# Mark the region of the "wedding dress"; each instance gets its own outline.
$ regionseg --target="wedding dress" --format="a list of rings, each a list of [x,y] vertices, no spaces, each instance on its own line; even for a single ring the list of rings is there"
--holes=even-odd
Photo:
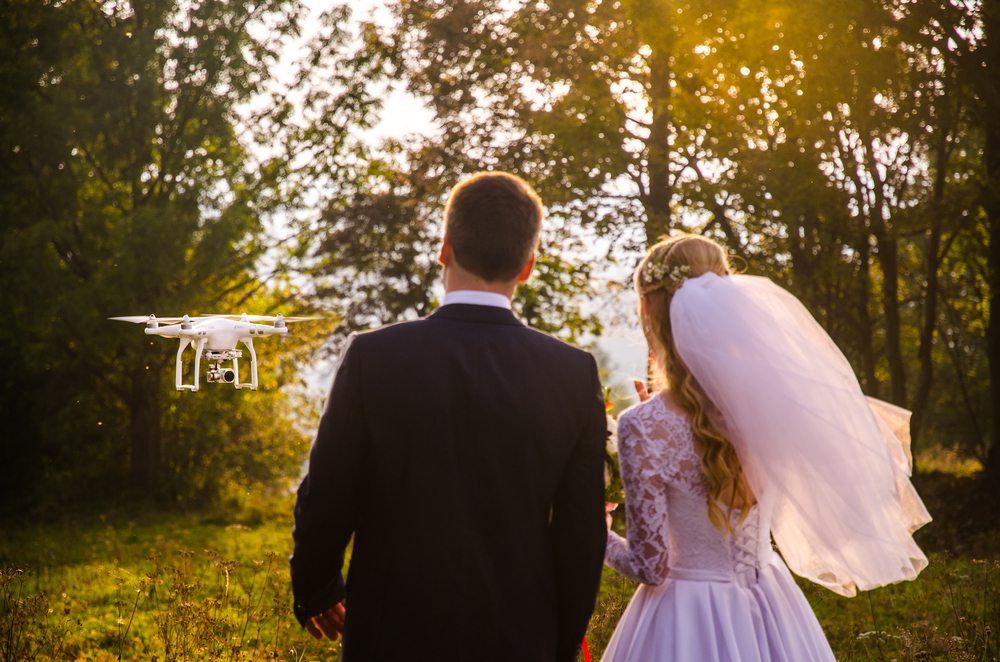
[[[730,514],[734,535],[717,530],[709,520],[706,488],[690,425],[684,415],[669,408],[662,397],[655,397],[624,412],[618,419],[619,458],[626,495],[627,540],[610,531],[605,562],[620,573],[642,584],[619,622],[602,659],[611,662],[833,662],[834,657],[815,615],[778,554],[757,542],[768,535],[769,522],[761,521],[762,509],[754,504],[741,524],[736,509]]]
[[[615,631],[604,658],[612,662],[810,662],[834,660],[820,626],[789,570],[843,596],[916,577],[928,562],[911,535],[931,518],[909,480],[912,469],[907,410],[864,396],[850,363],[798,299],[766,278],[708,273],[684,280],[670,303],[671,328],[677,352],[710,405],[714,422],[732,443],[756,502],[741,524],[737,512],[731,513],[734,535],[717,530],[708,518],[707,493],[690,424],[659,397],[628,410],[619,419],[619,460],[626,492],[627,540],[611,533],[607,546],[606,563],[642,584]]]

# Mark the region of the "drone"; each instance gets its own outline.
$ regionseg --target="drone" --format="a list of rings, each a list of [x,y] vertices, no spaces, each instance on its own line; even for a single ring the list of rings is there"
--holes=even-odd
[[[111,320],[146,324],[145,334],[181,339],[176,360],[176,390],[199,391],[200,360],[204,357],[209,363],[206,381],[231,384],[237,389],[249,388],[256,391],[258,387],[257,356],[253,345],[253,338],[288,334],[286,323],[323,319],[319,317],[283,317],[280,313],[274,316],[244,314],[240,315],[209,315],[194,317],[186,315],[182,317],[130,316],[108,318]],[[240,383],[238,360],[244,355],[237,346],[241,341],[250,352],[251,382]],[[183,384],[183,356],[188,346],[194,344],[194,376],[192,384]],[[231,367],[222,367],[227,360],[232,362]],[[256,322],[272,322],[271,326]]]

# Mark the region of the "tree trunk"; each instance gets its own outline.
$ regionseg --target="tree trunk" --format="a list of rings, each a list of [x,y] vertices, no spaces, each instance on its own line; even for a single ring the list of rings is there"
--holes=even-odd
[[[989,225],[989,249],[988,253],[989,273],[989,322],[987,330],[987,345],[991,393],[990,397],[992,421],[992,442],[987,461],[986,470],[988,481],[1000,492],[1000,204],[994,201],[991,208],[986,208]],[[994,187],[1000,187],[1000,154],[1000,129],[993,128],[993,135],[987,142],[987,152],[993,151],[992,166],[989,170]],[[996,197],[996,193],[991,192],[986,194]]]
[[[648,191],[644,198],[643,203],[647,218],[645,227],[647,246],[657,242],[659,238],[668,235],[672,225],[670,205],[673,191],[669,167],[670,161],[669,138],[671,134],[672,113],[668,107],[671,101],[669,53],[658,53],[650,59],[650,68],[652,72],[650,94],[653,117],[647,144],[647,155]]]
[[[132,373],[131,393],[128,404],[130,412],[130,424],[129,429],[131,441],[130,486],[146,495],[153,495],[158,487],[160,466],[161,427],[158,370],[148,369],[143,360]]]
[[[886,347],[890,376],[890,401],[901,407],[906,407],[906,376],[902,356],[900,338],[901,329],[898,300],[898,269],[897,258],[898,250],[895,237],[890,236],[884,220],[877,219],[872,230],[878,243],[878,260],[883,272],[883,300],[886,322]]]
[[[984,148],[985,178],[982,189],[984,196],[984,206],[989,226],[989,245],[988,260],[989,282],[989,323],[987,331],[987,342],[991,385],[992,443],[985,469],[986,479],[985,484],[992,485],[994,490],[1000,491],[1000,92],[996,78],[996,72],[1000,71],[1000,0],[988,0],[983,3],[984,52],[984,66],[978,73],[980,102],[984,104],[985,142]]]
[[[937,323],[938,271],[940,261],[941,221],[939,217],[933,226],[928,244],[926,286],[924,301],[924,322],[921,334],[919,350],[920,376],[914,399],[910,424],[911,439],[914,446],[918,443],[933,379],[933,341]]]
[[[933,192],[933,208],[935,217],[928,243],[926,262],[926,287],[924,299],[924,323],[921,332],[919,351],[920,375],[913,403],[910,429],[912,444],[916,446],[922,431],[925,414],[933,381],[933,344],[938,318],[938,272],[942,259],[941,246],[943,203],[947,169],[951,153],[948,141],[951,129],[942,121],[942,129],[937,149],[935,180]]]
[[[869,306],[871,290],[869,234],[866,229],[862,227],[862,236],[858,246],[859,262],[860,261],[858,291],[858,313],[860,324],[860,347],[863,373],[861,383],[864,393],[873,397],[880,397],[880,384],[876,375],[875,358],[872,338],[873,332]]]

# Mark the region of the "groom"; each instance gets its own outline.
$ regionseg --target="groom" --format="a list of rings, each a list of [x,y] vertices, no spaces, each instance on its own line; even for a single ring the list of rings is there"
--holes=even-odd
[[[295,616],[314,636],[335,638],[343,632],[343,661],[570,661],[576,658],[596,600],[605,546],[603,465],[606,423],[597,367],[591,355],[521,324],[510,310],[517,283],[527,281],[535,262],[543,208],[537,195],[523,180],[510,174],[482,172],[453,189],[445,210],[445,231],[439,258],[446,295],[442,306],[427,317],[352,335],[341,357],[310,456],[308,473],[298,490],[291,566]],[[352,533],[354,538],[347,586],[340,571]]]

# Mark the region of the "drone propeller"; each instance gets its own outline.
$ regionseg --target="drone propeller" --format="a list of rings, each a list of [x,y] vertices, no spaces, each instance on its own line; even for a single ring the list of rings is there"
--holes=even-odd
[[[110,320],[134,323],[162,323],[169,324],[183,322],[187,316],[177,317],[157,317],[153,314],[148,316],[131,316],[113,317],[107,318]]]
[[[317,316],[305,317],[285,317],[280,314],[276,316],[260,315],[253,315],[213,314],[206,317],[210,317],[230,319],[247,322],[259,322],[263,321],[274,322],[280,320],[287,322],[295,322],[317,320],[325,319],[326,318]]]

